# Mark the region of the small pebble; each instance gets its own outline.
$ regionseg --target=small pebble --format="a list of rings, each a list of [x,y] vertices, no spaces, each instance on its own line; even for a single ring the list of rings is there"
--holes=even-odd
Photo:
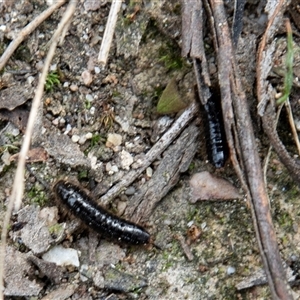
[[[132,196],[130,195],[134,195],[136,190],[135,189],[132,185],[131,187],[127,188],[126,192],[125,190],[125,195]]]
[[[90,114],[93,115],[94,115],[96,110],[94,106],[93,105],[90,109]]]
[[[35,79],[33,76],[29,76],[27,79],[28,84],[31,85],[32,83]]]
[[[52,122],[53,125],[58,125],[59,123],[59,118],[55,118]]]
[[[85,85],[89,86],[92,82],[93,78],[92,74],[87,70],[85,70],[81,75],[82,78]]]
[[[204,223],[201,223],[201,229],[204,230],[205,229],[207,225],[206,222],[202,222]]]
[[[107,137],[106,146],[106,147],[111,148],[118,146],[120,146],[122,142],[122,136],[118,134],[113,133],[109,133]]]
[[[66,121],[63,117],[61,119],[60,117],[59,123],[63,125],[64,123],[65,125]]]
[[[78,142],[81,146],[82,145],[86,142],[87,139],[85,135],[81,136]]]
[[[117,209],[119,214],[122,215],[124,213],[127,206],[127,203],[123,201],[119,201],[117,205]]]
[[[64,133],[66,135],[72,130],[72,126],[69,124],[67,124],[66,129]]]
[[[187,226],[190,227],[194,224],[194,223],[193,219],[192,221],[188,222]]]
[[[92,102],[94,99],[92,95],[91,94],[87,94],[85,98],[86,98],[87,101]]]
[[[111,167],[112,167],[110,162],[108,162],[105,167],[105,169],[108,173],[109,172],[111,171]]]
[[[150,167],[149,166],[146,170],[146,173],[147,177],[151,178],[153,174],[153,169]]]
[[[87,70],[86,70],[82,72],[81,77],[83,81],[84,84],[88,86],[92,83],[93,79],[93,75]]]
[[[128,152],[124,150],[120,153],[119,157],[120,155],[121,165],[122,169],[129,170],[130,165],[133,163],[133,159],[132,155]]]
[[[74,92],[78,90],[78,86],[75,84],[71,84],[69,88],[70,88],[70,90]]]
[[[111,172],[116,173],[119,171],[118,167],[115,165],[114,164],[111,168]]]
[[[135,145],[131,142],[125,142],[125,148],[127,149],[131,149],[135,147]]]
[[[45,261],[56,263],[58,265],[62,266],[71,265],[77,267],[79,267],[79,259],[77,250],[70,248],[65,248],[59,245],[55,246],[45,253],[42,257]]]
[[[227,268],[227,274],[229,275],[233,275],[235,273],[236,269],[234,267],[230,266]]]
[[[172,224],[172,221],[170,219],[166,219],[162,222],[167,226],[168,226]]]
[[[87,140],[92,138],[93,136],[94,135],[90,132],[88,132],[85,136]]]
[[[80,137],[81,136],[75,135],[72,136],[72,140],[75,144],[76,143],[79,141]]]
[[[57,69],[57,64],[54,64],[50,66],[50,71],[56,71]]]
[[[44,65],[43,61],[40,61],[36,63],[35,67],[38,71],[42,71],[42,70],[44,66]]]
[[[2,162],[6,165],[8,165],[6,166],[10,165],[10,160],[11,156],[9,152],[8,151],[4,151],[3,155],[1,157]]]
[[[18,128],[14,128],[13,130],[12,128],[11,134],[15,137],[19,135],[20,134],[20,130]]]

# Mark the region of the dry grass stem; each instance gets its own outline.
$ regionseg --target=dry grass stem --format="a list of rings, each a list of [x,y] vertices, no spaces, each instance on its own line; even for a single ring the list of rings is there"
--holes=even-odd
[[[106,65],[109,51],[111,46],[112,41],[118,16],[118,13],[121,7],[123,1],[117,0],[113,1],[112,2],[107,22],[100,49],[98,57],[98,61],[103,67]]]
[[[43,12],[38,16],[23,29],[18,34],[17,38],[12,41],[3,54],[0,59],[0,70],[2,70],[11,56],[20,44],[25,40],[27,36],[33,32],[43,21],[49,17],[52,13],[66,2],[66,0],[61,0],[59,1],[55,1],[53,5]]]
[[[300,144],[297,131],[295,124],[291,107],[289,99],[287,99],[286,103],[285,101],[285,106],[287,110],[289,120],[293,136],[297,147],[298,153],[300,156]]]
[[[7,207],[7,211],[4,220],[1,237],[0,258],[0,299],[3,300],[3,293],[4,287],[3,283],[4,275],[4,267],[5,249],[8,226],[14,204],[17,211],[20,207],[24,188],[24,173],[27,151],[28,153],[35,120],[44,90],[44,85],[50,65],[62,31],[75,11],[77,0],[72,0],[69,4],[56,31],[53,36],[52,43],[49,49],[36,91],[32,104],[24,139],[21,150],[19,154],[19,158],[12,193]]]

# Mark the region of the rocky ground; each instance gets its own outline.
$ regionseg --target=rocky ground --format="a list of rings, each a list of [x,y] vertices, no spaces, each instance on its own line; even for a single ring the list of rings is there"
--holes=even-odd
[[[206,147],[205,121],[201,109],[186,131],[148,166],[125,190],[112,200],[103,197],[107,191],[129,173],[137,171],[146,154],[193,100],[195,83],[191,60],[181,57],[181,1],[126,1],[122,6],[108,63],[105,69],[97,63],[97,58],[110,7],[109,1],[81,0],[78,5],[63,45],[57,49],[46,83],[43,105],[36,122],[30,157],[32,161],[26,174],[25,192],[21,210],[12,216],[6,256],[5,299],[239,299],[270,299],[268,287],[254,282],[265,283],[262,267],[249,207],[243,195],[229,159],[223,168],[217,169],[209,162]],[[59,22],[66,6],[62,6],[33,32],[19,47],[0,74],[1,163],[0,194],[0,218],[2,223],[15,172],[15,155],[19,151],[34,92],[51,37]],[[75,182],[100,200],[110,211],[141,223],[151,234],[157,246],[129,246],[106,240],[81,223],[56,201],[52,190],[42,185],[37,176],[51,187],[60,178]],[[298,279],[300,248],[299,190],[275,155],[272,151],[267,172],[267,185],[281,254],[293,280]],[[246,5],[244,25],[237,52],[257,136],[257,144],[263,162],[267,154],[269,145],[263,134],[256,114],[255,85],[255,59],[257,43],[263,31],[267,17],[263,10],[264,1],[251,0]],[[41,0],[32,1],[20,0],[0,3],[0,55],[19,31],[49,5]],[[230,182],[237,188],[229,201],[196,201],[189,184],[192,174],[207,171]],[[217,76],[211,36],[205,31],[211,77]],[[282,116],[278,129],[291,151],[295,153],[285,116]],[[133,202],[144,189],[148,190],[139,201],[151,207],[150,211],[132,212]],[[167,88],[175,102],[164,104],[160,114],[158,103]],[[176,161],[185,161],[175,167],[181,171],[171,176],[170,166]],[[218,180],[218,198],[224,198],[225,186]],[[278,45],[285,43],[285,32],[278,30]],[[272,78],[275,83],[283,79],[276,68]],[[169,175],[174,182],[167,181],[167,189],[159,186]],[[282,51],[277,50],[274,62],[279,62]],[[232,17],[233,7],[227,2],[228,15]],[[299,288],[294,286],[295,298],[299,297]],[[297,85],[292,92],[297,95]],[[165,162],[167,167],[158,168]]]

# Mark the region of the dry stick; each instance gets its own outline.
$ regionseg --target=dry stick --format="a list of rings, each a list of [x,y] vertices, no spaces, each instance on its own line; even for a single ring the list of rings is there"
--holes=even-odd
[[[240,146],[250,192],[252,216],[262,259],[273,299],[293,299],[290,288],[288,286],[278,247],[274,228],[272,222],[268,198],[263,180],[263,176],[258,153],[256,147],[255,139],[246,96],[242,88],[242,85],[238,74],[239,72],[235,61],[233,47],[223,2],[220,0],[211,0],[212,10],[215,18],[216,28],[219,43],[218,62],[220,84],[225,84],[225,89],[221,87],[221,91],[222,97],[232,97],[236,120]],[[228,67],[230,70],[230,76],[226,78],[222,75],[227,73]],[[228,62],[232,64],[228,66]]]
[[[195,258],[194,257],[193,253],[192,253],[190,248],[185,239],[182,235],[181,233],[177,233],[174,237],[178,240],[184,252],[184,253],[189,261],[191,261]]]
[[[223,118],[227,121],[224,124],[225,132],[230,155],[230,159],[233,165],[241,184],[245,194],[250,194],[249,190],[243,171],[244,167],[241,158],[241,154],[236,127],[234,120],[234,115],[231,96],[230,85],[229,81],[224,80],[224,81],[220,86],[223,90],[223,95],[229,95],[227,96],[223,96],[221,101],[222,105]],[[214,19],[210,5],[208,2],[210,0],[204,0],[204,5],[207,14],[210,21],[210,27],[212,32],[213,38],[213,43],[217,56],[219,51],[218,47],[217,34],[215,28],[217,26]],[[225,68],[223,72],[227,72],[227,74],[223,73],[224,78],[230,78],[230,68]],[[227,61],[229,61],[229,57],[226,57]],[[199,88],[198,79],[197,81],[197,85]]]
[[[257,53],[257,66],[256,70],[257,78],[257,87],[258,107],[258,111],[259,115],[263,115],[263,109],[269,100],[265,95],[267,95],[267,77],[271,69],[271,65],[262,65],[262,62],[267,55],[266,50],[266,44],[272,40],[276,30],[277,30],[277,26],[276,26],[285,10],[288,1],[284,0],[281,0],[277,3],[276,8],[271,16],[269,16],[269,21],[267,27],[259,45]]]
[[[281,141],[274,125],[275,121],[274,119],[276,114],[274,105],[274,99],[271,99],[267,77],[271,68],[269,65],[267,54],[267,44],[272,41],[278,26],[278,22],[282,20],[282,16],[286,9],[289,1],[284,0],[280,0],[277,4],[276,8],[269,20],[266,30],[259,46],[257,58],[257,67],[256,71],[257,75],[257,87],[258,107],[259,113],[262,117],[263,127],[265,132],[270,140],[270,142],[277,154],[281,162],[285,165],[294,181],[300,184],[300,166],[290,155]]]
[[[118,13],[120,9],[122,4],[122,0],[114,0],[112,2],[107,22],[103,38],[98,57],[98,61],[101,65],[105,66],[107,62],[108,54],[110,49],[117,20],[118,16]]]
[[[268,150],[268,152],[266,156],[263,169],[264,179],[265,184],[267,187],[267,174],[268,166],[271,154],[272,148],[272,146],[270,146]],[[279,118],[283,105],[280,105],[280,106],[277,112],[276,119],[276,123],[273,125],[276,127],[278,123]]]
[[[99,199],[104,206],[108,204],[108,202],[114,198],[124,190],[128,186],[137,179],[140,174],[165,150],[168,146],[180,133],[187,124],[196,116],[198,109],[196,103],[192,103],[180,116],[173,124],[171,128],[167,131],[153,147],[148,151],[143,160],[143,165],[139,169],[131,171],[123,177],[123,179],[114,186],[104,195]]]
[[[57,9],[61,6],[67,1],[65,0],[61,0],[59,1],[55,1],[55,3],[46,10],[43,12],[38,16],[24,28],[20,31],[16,39],[13,40],[7,48],[3,54],[0,59],[0,70],[2,70],[9,59],[14,52],[17,48],[24,40],[31,33],[46,19]]]
[[[21,150],[19,154],[19,159],[14,182],[12,193],[8,204],[6,213],[3,224],[1,236],[0,259],[0,300],[3,300],[3,289],[4,267],[4,263],[6,239],[10,217],[15,203],[15,209],[18,210],[20,206],[24,188],[24,170],[26,158],[27,153],[30,145],[30,141],[32,134],[34,124],[37,113],[43,93],[44,85],[50,65],[52,59],[54,55],[57,44],[60,37],[60,34],[66,24],[75,11],[77,0],[71,0],[59,25],[53,37],[53,42],[50,47],[47,55],[42,73],[40,77],[38,85],[35,96],[33,100],[24,139]]]
[[[286,102],[285,100],[285,104],[287,111],[290,124],[293,136],[297,147],[298,153],[300,156],[300,146],[299,139],[297,131],[295,124],[291,107],[289,99],[288,98]]]

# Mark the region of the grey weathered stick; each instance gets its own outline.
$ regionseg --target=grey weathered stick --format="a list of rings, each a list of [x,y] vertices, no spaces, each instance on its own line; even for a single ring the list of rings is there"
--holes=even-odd
[[[171,143],[180,133],[187,125],[196,115],[198,110],[196,103],[192,103],[178,118],[173,124],[172,126],[160,139],[147,153],[144,158],[142,165],[138,169],[130,171],[122,180],[115,185],[104,195],[99,199],[103,205],[107,205],[109,201],[116,197],[118,195],[135,180]]]
[[[160,163],[150,180],[141,187],[138,193],[131,198],[125,212],[126,216],[133,221],[139,223],[147,222],[153,211],[153,210],[159,202],[177,183],[180,177],[180,173],[187,171],[188,168],[198,148],[200,132],[194,121],[193,123],[183,130],[183,131],[174,143],[166,150]]]
[[[208,64],[206,58],[204,46],[203,35],[203,14],[202,1],[199,0],[195,1],[190,0],[186,1],[182,1],[182,56],[189,56],[193,58],[193,63],[195,74],[198,89],[199,99],[204,106],[211,95],[209,88],[211,84],[209,75]]]
[[[284,12],[287,7],[288,1],[282,0],[277,3],[276,8],[273,13],[269,18],[268,24],[258,49],[257,62],[257,93],[259,114],[261,115],[264,129],[270,140],[271,144],[275,150],[281,162],[285,165],[294,181],[300,184],[300,166],[288,152],[279,137],[275,126],[276,122],[276,116],[274,98],[271,102],[272,96],[270,90],[270,84],[267,78],[271,69],[270,61],[272,61],[271,54],[268,50],[268,44],[273,38],[278,27],[278,24],[282,18]]]

